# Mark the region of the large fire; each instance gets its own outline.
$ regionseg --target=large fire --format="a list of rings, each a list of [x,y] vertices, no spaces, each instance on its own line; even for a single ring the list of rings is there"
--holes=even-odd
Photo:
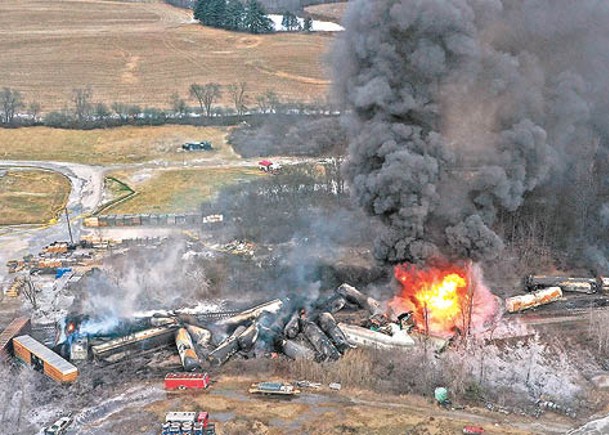
[[[395,313],[400,313],[406,311],[412,311],[419,331],[435,335],[445,336],[453,334],[458,331],[465,332],[475,323],[488,319],[495,312],[496,304],[487,288],[478,283],[470,270],[456,266],[419,268],[409,264],[395,266],[395,277],[401,285],[400,293],[390,302],[390,306]]]

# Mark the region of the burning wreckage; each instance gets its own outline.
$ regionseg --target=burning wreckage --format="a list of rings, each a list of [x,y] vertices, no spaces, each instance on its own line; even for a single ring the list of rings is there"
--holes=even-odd
[[[176,348],[184,372],[205,371],[208,366],[221,366],[236,355],[248,358],[263,356],[272,357],[280,352],[292,359],[304,359],[320,362],[337,360],[347,351],[358,346],[388,349],[408,348],[416,345],[415,322],[412,311],[397,316],[384,312],[379,302],[347,284],[342,284],[331,296],[319,300],[308,308],[291,306],[278,298],[241,311],[198,312],[186,311],[156,312],[130,320],[123,320],[109,332],[92,332],[95,321],[86,316],[67,316],[54,349],[68,363],[78,364],[91,359],[102,366],[157,352],[165,348]]]
[[[235,356],[249,358],[282,354],[291,359],[303,359],[320,362],[337,360],[350,349],[357,347],[371,347],[385,350],[408,349],[426,342],[440,352],[456,337],[488,324],[498,312],[499,301],[483,283],[476,266],[432,268],[405,264],[394,267],[394,274],[399,290],[398,294],[384,304],[348,284],[339,285],[332,293],[325,293],[316,300],[301,306],[289,299],[275,299],[243,310],[205,311],[210,308],[150,312],[133,318],[116,321],[111,329],[98,327],[104,320],[82,315],[68,316],[53,342],[43,342],[66,360],[76,365],[92,359],[103,366],[136,357],[153,354],[163,349],[176,349],[184,372],[197,372],[222,365]],[[531,276],[525,279],[525,288],[530,293],[506,299],[505,304],[508,313],[518,312],[561,299],[564,292],[602,292],[607,286],[607,280],[601,279]]]

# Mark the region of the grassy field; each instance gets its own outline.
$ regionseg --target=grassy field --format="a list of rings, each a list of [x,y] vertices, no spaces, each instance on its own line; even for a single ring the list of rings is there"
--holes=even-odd
[[[314,100],[325,96],[329,82],[324,57],[333,40],[331,36],[320,34],[295,34],[253,35],[228,32],[204,27],[192,22],[191,12],[161,3],[127,2],[95,0],[50,1],[46,0],[1,0],[0,5],[0,35],[4,46],[0,53],[0,74],[2,85],[21,90],[26,100],[37,100],[45,111],[62,108],[68,103],[73,89],[90,85],[93,91],[93,100],[109,103],[116,101],[146,106],[169,107],[169,97],[176,91],[186,98],[190,84],[214,81],[224,85],[240,81],[248,82],[249,104],[255,105],[255,95],[274,89],[284,100]],[[224,94],[223,103],[231,106],[229,94]]]
[[[201,203],[211,198],[221,187],[253,179],[254,177],[263,176],[257,168],[236,167],[238,168],[221,168],[165,170],[116,171],[108,174],[126,183],[138,193],[130,199],[104,210],[103,214],[161,213],[176,213],[196,211]]]
[[[29,169],[23,170],[8,170],[4,171],[0,169],[0,225],[21,224],[36,224],[45,223],[56,217],[60,213],[67,202],[71,188],[69,180],[61,174],[50,171]]]
[[[183,126],[168,125],[157,127],[136,127],[130,126],[108,129],[86,130],[66,130],[43,127],[33,127],[14,129],[0,129],[0,160],[37,160],[74,162],[91,164],[138,163],[159,159],[177,162],[206,158],[221,157],[225,159],[235,157],[231,147],[225,144],[226,128]],[[206,139],[212,142],[216,150],[209,152],[177,152],[183,142]]]

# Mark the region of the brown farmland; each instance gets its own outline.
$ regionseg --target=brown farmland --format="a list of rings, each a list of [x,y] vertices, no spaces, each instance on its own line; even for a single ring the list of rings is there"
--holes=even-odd
[[[316,19],[333,21],[340,23],[342,20],[346,10],[348,2],[340,2],[338,3],[330,3],[322,4],[311,6],[306,7],[305,11],[310,14]]]
[[[277,34],[260,36],[210,29],[191,22],[191,12],[160,3],[140,3],[93,0],[48,1],[44,0],[1,0],[0,5],[0,34],[4,47],[0,54],[0,87],[10,87],[21,91],[26,101],[38,101],[44,111],[60,109],[68,104],[73,88],[92,86],[94,102],[102,101],[109,104],[115,101],[143,106],[168,107],[170,96],[176,92],[187,99],[189,84],[215,81],[223,85],[243,81],[248,84],[249,104],[254,105],[254,95],[273,90],[284,100],[312,100],[323,99],[329,84],[324,58],[332,42],[332,36],[320,34]],[[230,106],[230,99],[225,91],[223,103]]]

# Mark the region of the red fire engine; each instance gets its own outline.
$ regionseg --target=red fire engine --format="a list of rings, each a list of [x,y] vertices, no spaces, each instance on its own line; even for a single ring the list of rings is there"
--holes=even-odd
[[[187,373],[168,373],[165,377],[164,381],[165,389],[169,390],[173,390],[180,389],[178,390],[193,389],[204,389],[208,387],[210,383],[210,376],[206,373]]]

